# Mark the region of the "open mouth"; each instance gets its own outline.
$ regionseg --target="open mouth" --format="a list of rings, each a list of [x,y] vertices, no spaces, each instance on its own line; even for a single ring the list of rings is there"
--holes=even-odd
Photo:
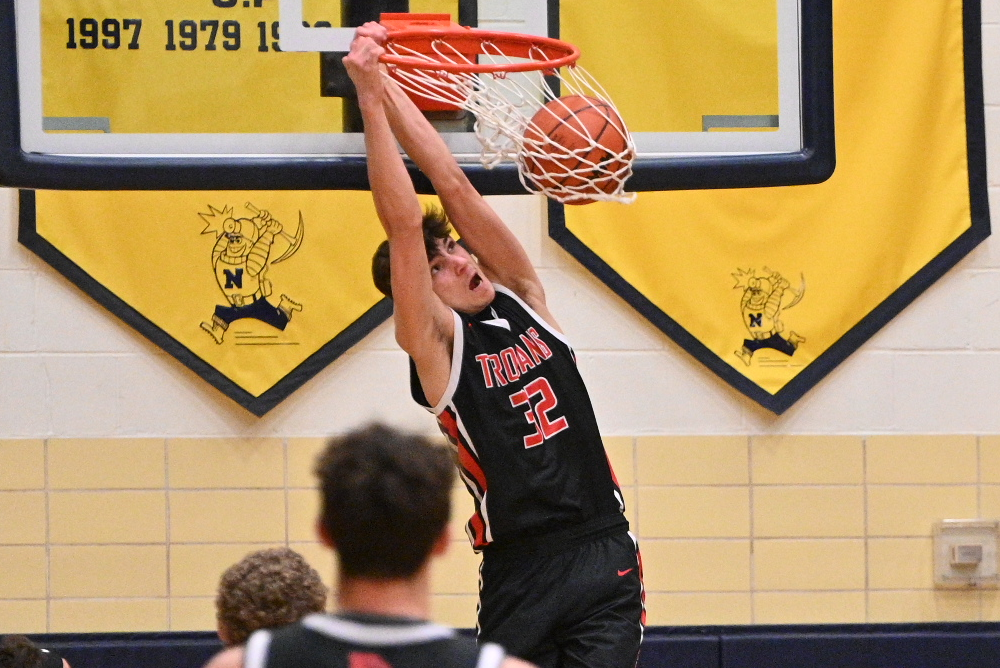
[[[473,276],[469,284],[470,290],[474,290],[480,286],[482,282],[482,278],[478,275]]]

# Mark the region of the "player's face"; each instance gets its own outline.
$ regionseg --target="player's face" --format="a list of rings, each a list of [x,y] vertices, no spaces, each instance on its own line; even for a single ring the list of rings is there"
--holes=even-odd
[[[480,312],[491,303],[495,295],[495,291],[491,282],[487,279],[470,253],[450,237],[437,242],[437,253],[430,261],[430,267],[433,291],[448,306],[460,312],[471,314]]]

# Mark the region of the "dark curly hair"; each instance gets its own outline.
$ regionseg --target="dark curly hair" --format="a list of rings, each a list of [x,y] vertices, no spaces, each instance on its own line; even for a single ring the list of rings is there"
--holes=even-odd
[[[326,606],[328,591],[316,570],[311,567],[299,553],[287,548],[275,548],[252,552],[225,571],[220,580],[216,601],[217,618],[221,635],[228,646],[243,644],[254,631],[263,628],[272,628],[296,622],[310,613],[323,612]]]
[[[450,495],[455,476],[455,467],[452,453],[446,446],[434,444],[422,436],[404,433],[380,424],[373,424],[331,440],[315,465],[322,498],[321,523],[336,547],[341,572],[346,576],[379,579],[398,579],[412,577],[426,564],[434,544],[442,535],[450,515]]]
[[[41,648],[25,635],[12,634],[0,637],[0,668],[46,668],[54,666],[62,668],[64,664],[62,657],[48,650]]]
[[[429,261],[437,254],[437,241],[447,239],[451,233],[451,225],[445,213],[441,208],[431,205],[425,211],[423,217],[423,232],[425,248]],[[389,253],[389,243],[387,239],[378,246],[372,260],[372,274],[374,283],[377,289],[388,297],[392,297],[390,260]]]
[[[42,666],[42,655],[40,650],[30,639],[22,635],[7,635],[0,640],[0,668],[35,668]]]

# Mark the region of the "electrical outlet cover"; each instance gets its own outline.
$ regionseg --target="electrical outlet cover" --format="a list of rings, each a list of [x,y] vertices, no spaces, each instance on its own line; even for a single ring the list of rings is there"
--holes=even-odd
[[[947,588],[1000,588],[1000,569],[998,569],[998,542],[1000,542],[1000,520],[958,520],[948,519],[936,523],[934,529],[934,562],[935,586]],[[977,563],[955,563],[953,557],[955,553],[968,553],[973,546],[981,547],[981,560]]]

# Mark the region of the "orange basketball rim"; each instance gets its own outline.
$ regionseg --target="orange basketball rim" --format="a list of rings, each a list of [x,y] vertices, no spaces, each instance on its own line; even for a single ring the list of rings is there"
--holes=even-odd
[[[381,14],[381,23],[389,30],[382,61],[386,66],[386,75],[398,83],[424,111],[463,109],[476,117],[475,132],[482,147],[480,161],[488,169],[506,160],[516,162],[521,182],[528,191],[541,193],[561,203],[582,204],[597,201],[633,202],[636,194],[623,191],[636,153],[630,133],[604,88],[577,62],[581,51],[565,41],[548,37],[474,29],[454,24],[448,14],[387,14]],[[580,105],[579,97],[591,101]]]

